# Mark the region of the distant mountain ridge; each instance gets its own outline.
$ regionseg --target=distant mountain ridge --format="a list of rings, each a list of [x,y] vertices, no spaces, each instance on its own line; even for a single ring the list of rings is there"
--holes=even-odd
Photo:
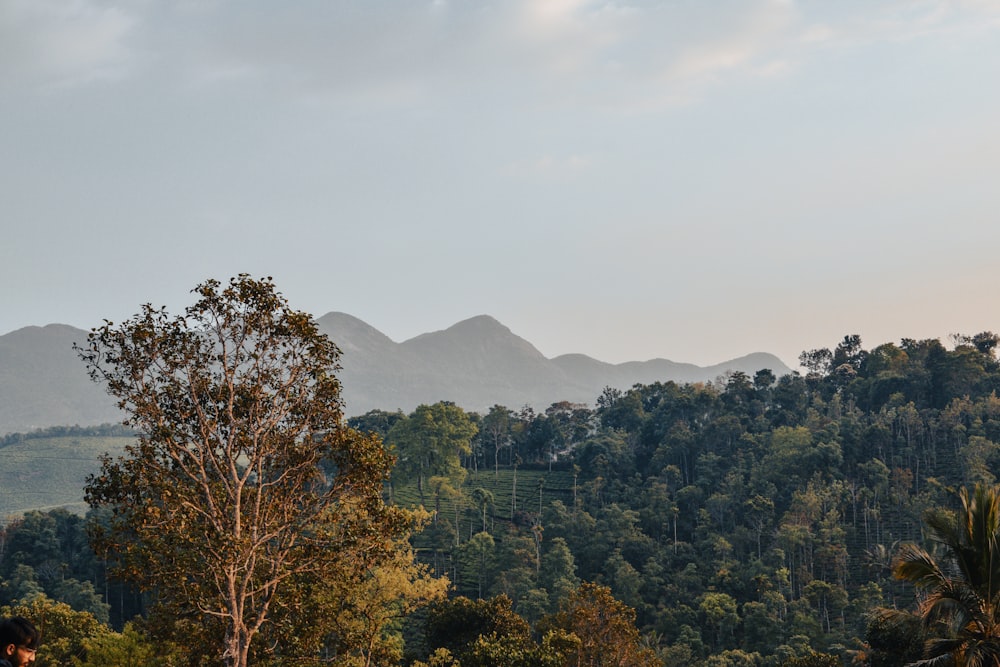
[[[320,328],[342,349],[341,376],[347,415],[359,415],[373,408],[410,411],[420,404],[449,399],[467,410],[484,411],[496,403],[515,409],[528,405],[540,410],[558,401],[593,404],[605,386],[627,389],[635,384],[670,380],[680,383],[712,381],[730,371],[740,371],[752,375],[765,367],[780,376],[792,371],[774,355],[759,352],[708,367],[660,359],[612,364],[580,354],[566,354],[550,359],[492,317],[483,314],[457,323],[446,329],[428,333],[398,343],[365,322],[346,313],[331,312],[317,319]],[[26,327],[0,337],[0,434],[59,425],[89,425],[119,421],[121,417],[111,398],[87,377],[84,366],[73,349],[73,343],[85,343],[88,331],[53,323],[43,327]]]
[[[449,399],[468,410],[484,411],[496,403],[517,409],[525,404],[540,409],[562,400],[593,404],[605,386],[627,389],[635,384],[670,380],[681,383],[712,381],[732,370],[752,375],[765,367],[779,376],[792,372],[780,359],[769,353],[756,353],[707,367],[661,359],[611,364],[580,354],[567,354],[548,359],[530,343],[487,314],[460,321],[445,330],[425,333],[397,344],[359,319],[343,312],[331,312],[317,319],[321,329],[343,349],[341,378],[349,414],[359,414],[373,408],[411,410],[419,404]]]

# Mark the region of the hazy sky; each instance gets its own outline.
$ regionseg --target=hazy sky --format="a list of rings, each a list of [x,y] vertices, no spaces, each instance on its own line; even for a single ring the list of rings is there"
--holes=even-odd
[[[0,333],[58,321],[83,328],[133,315],[145,301],[180,312],[197,282],[244,273],[271,275],[293,305],[319,316],[335,309],[356,315],[398,342],[485,312],[551,356],[576,351],[610,362],[660,357],[706,365],[757,351],[771,351],[793,366],[801,350],[834,346],[847,334],[860,334],[865,345],[1000,329],[997,258],[1000,231],[1000,0],[666,0],[324,1],[220,0],[0,0]]]

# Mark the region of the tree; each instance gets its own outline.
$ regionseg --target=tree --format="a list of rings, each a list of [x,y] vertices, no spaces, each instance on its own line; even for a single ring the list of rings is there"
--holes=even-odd
[[[511,425],[512,413],[507,407],[495,405],[490,408],[489,413],[482,418],[480,429],[481,437],[492,445],[494,456],[495,478],[498,477],[499,457],[501,449],[511,446]]]
[[[829,372],[833,358],[833,354],[828,348],[821,348],[808,351],[803,351],[799,357],[799,363],[809,371],[809,375],[813,377],[820,377],[825,375]]]
[[[439,402],[433,405],[420,405],[407,418],[397,421],[387,435],[386,441],[395,447],[399,457],[396,471],[403,476],[416,479],[422,503],[424,499],[424,482],[430,476],[442,476],[455,478],[457,487],[466,473],[461,464],[461,455],[471,453],[471,440],[479,430],[462,408],[448,402]]]
[[[734,650],[726,650],[711,656],[703,662],[703,667],[757,667],[761,662],[761,656],[757,653],[748,653],[742,650],[736,649]],[[828,667],[839,667],[839,663],[832,664]]]
[[[990,331],[986,331],[973,336],[969,336],[961,334],[953,334],[952,337],[957,347],[961,345],[965,345],[975,347],[980,353],[992,357],[1000,340],[1000,336]]]
[[[845,364],[846,364],[857,370],[862,366],[868,353],[862,347],[862,342],[859,335],[855,334],[853,335],[846,335],[840,344],[835,348],[830,363],[830,369],[836,369]]]
[[[573,555],[565,539],[561,537],[555,537],[549,543],[548,547],[542,556],[539,574],[539,584],[546,589],[552,598],[556,600],[561,600],[569,596],[579,586],[579,581],[576,575],[576,567]]]
[[[226,666],[244,667],[255,652],[278,651],[296,635],[293,624],[266,638],[262,636],[272,615],[298,605],[311,588],[303,583],[365,548],[376,554],[384,542],[379,536],[405,533],[408,523],[405,513],[385,506],[380,495],[392,461],[376,435],[363,435],[344,426],[338,369],[339,351],[308,314],[292,310],[269,278],[258,280],[242,274],[224,286],[212,279],[195,287],[196,302],[177,318],[148,304],[135,316],[119,326],[107,321],[89,334],[87,345],[78,350],[93,380],[104,383],[140,436],[119,459],[103,458],[100,472],[89,478],[84,492],[89,505],[113,509],[109,524],[94,527],[94,541],[101,553],[116,560],[116,574],[154,592],[167,618],[186,619],[214,644],[201,650],[216,652]]]
[[[483,595],[484,585],[487,579],[488,567],[493,559],[495,550],[495,542],[491,534],[485,531],[476,534],[465,544],[463,550],[476,573],[477,589],[477,598],[481,599]]]
[[[752,528],[756,541],[756,546],[757,558],[760,559],[762,552],[762,538],[765,531],[772,523],[774,519],[775,507],[773,499],[756,494],[744,503],[744,515]]]
[[[934,545],[930,551],[910,542],[902,546],[894,566],[894,576],[912,583],[924,594],[916,609],[930,638],[925,642],[925,658],[911,664],[928,666],[942,664],[948,659],[957,667],[976,667],[1000,664],[1000,526],[1000,488],[978,484],[970,494],[966,487],[959,491],[960,508],[956,514],[943,510],[931,510],[925,518],[926,531]],[[888,610],[883,612],[884,617],[905,622],[907,614]]]
[[[447,579],[431,576],[428,565],[418,564],[407,541],[399,537],[395,555],[390,560],[378,559],[370,566],[356,568],[345,576],[331,576],[327,572],[317,584],[322,592],[318,597],[318,608],[310,615],[309,630],[329,638],[327,644],[344,663],[363,667],[398,664],[402,656],[403,641],[399,626],[401,620],[422,606],[445,599],[449,583]],[[366,554],[359,553],[356,560],[364,563]]]
[[[7,600],[14,601],[31,599],[40,595],[44,595],[44,591],[39,583],[34,569],[27,565],[18,565],[6,581],[2,585],[3,597]]]
[[[432,653],[443,648],[464,663],[464,659],[478,638],[493,636],[527,641],[530,637],[530,628],[525,620],[513,611],[512,601],[505,594],[484,600],[472,600],[463,596],[432,605],[425,622],[424,640],[427,653]]]
[[[377,433],[380,437],[384,439],[393,426],[400,420],[405,419],[405,416],[400,409],[394,412],[377,409],[373,409],[361,415],[352,417],[347,420],[348,426],[356,430],[363,432],[370,432]]]
[[[736,601],[726,593],[712,592],[706,592],[699,602],[699,610],[706,620],[707,627],[711,628],[713,637],[718,645],[725,644],[726,636],[731,637],[739,620]]]
[[[487,489],[480,487],[474,488],[471,494],[473,501],[482,514],[482,531],[487,532],[487,509],[494,505],[495,499],[494,494]]]
[[[641,645],[639,633],[635,625],[635,610],[629,607],[613,597],[609,588],[585,581],[563,604],[559,612],[541,622],[539,628],[543,633],[550,630],[561,630],[578,638],[579,643],[572,652],[568,664],[585,665],[596,667],[611,665],[622,667],[654,667],[662,664],[653,651]]]

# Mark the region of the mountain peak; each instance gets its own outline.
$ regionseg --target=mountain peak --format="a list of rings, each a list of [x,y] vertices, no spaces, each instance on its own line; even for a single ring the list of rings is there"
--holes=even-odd
[[[493,333],[497,334],[512,335],[511,330],[491,316],[483,314],[484,315],[478,315],[456,323],[447,329],[448,332],[478,334]]]
[[[397,345],[384,334],[362,320],[346,313],[334,311],[326,314],[316,320],[321,331],[325,333],[345,352],[364,350],[379,350]]]
[[[402,346],[441,358],[458,356],[476,357],[482,360],[489,358],[497,359],[506,354],[513,354],[539,360],[545,360],[544,356],[526,340],[516,335],[508,328],[489,315],[479,315],[459,322],[443,330],[420,335],[403,342]]]

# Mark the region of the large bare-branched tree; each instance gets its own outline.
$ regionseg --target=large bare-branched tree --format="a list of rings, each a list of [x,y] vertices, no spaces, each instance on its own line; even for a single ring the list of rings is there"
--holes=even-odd
[[[91,506],[110,509],[110,519],[94,529],[95,544],[116,560],[118,574],[153,592],[165,617],[197,636],[216,637],[219,663],[239,667],[275,654],[302,654],[301,637],[318,633],[297,633],[296,624],[311,621],[295,611],[312,608],[325,576],[392,563],[399,539],[410,527],[408,514],[384,505],[381,494],[392,461],[377,437],[358,434],[344,425],[337,372],[339,352],[308,314],[290,309],[270,278],[259,280],[241,274],[225,285],[211,279],[195,288],[196,302],[178,317],[146,304],[138,315],[119,325],[108,322],[92,331],[80,353],[93,379],[105,384],[141,436],[119,459],[104,458],[100,472],[87,480],[86,497]]]

